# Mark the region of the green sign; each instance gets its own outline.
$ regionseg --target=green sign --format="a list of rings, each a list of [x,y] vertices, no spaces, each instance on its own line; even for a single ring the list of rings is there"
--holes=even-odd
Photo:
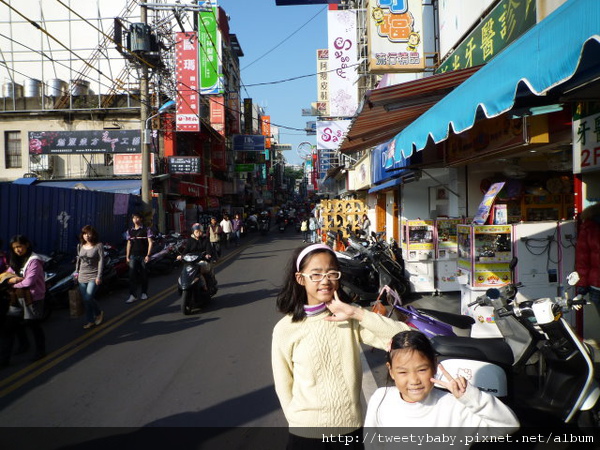
[[[221,37],[218,25],[218,8],[214,7],[209,11],[200,12],[198,22],[199,57],[200,79],[200,93],[204,95],[209,94],[219,94],[223,93],[223,85],[221,71]]]
[[[255,165],[253,164],[236,164],[235,167],[235,172],[253,172],[255,169]]]
[[[536,0],[502,0],[467,37],[446,60],[437,68],[435,73],[442,73],[484,64],[490,60],[503,49],[529,29],[536,24]]]

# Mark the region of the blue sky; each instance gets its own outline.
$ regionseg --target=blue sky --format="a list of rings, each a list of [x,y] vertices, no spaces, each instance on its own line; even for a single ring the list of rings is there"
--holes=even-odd
[[[316,76],[311,76],[292,81],[261,86],[250,86],[254,84],[283,80],[316,73],[316,49],[327,47],[327,5],[285,6],[275,6],[275,0],[219,0],[218,3],[230,17],[230,32],[236,34],[245,56],[240,60],[242,81],[247,87],[247,93],[242,89],[242,98],[251,97],[254,102],[265,108],[273,124],[302,129],[306,127],[306,122],[316,118],[301,116],[301,109],[310,107],[311,102],[316,101]],[[284,154],[289,164],[297,164],[301,161],[296,152],[297,145],[305,140],[315,144],[315,137],[300,131],[290,130],[280,127],[280,143],[292,144],[293,150]]]

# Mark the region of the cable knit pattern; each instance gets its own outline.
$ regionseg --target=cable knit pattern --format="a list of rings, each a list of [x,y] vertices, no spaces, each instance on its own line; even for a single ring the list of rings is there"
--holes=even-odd
[[[328,432],[348,433],[362,426],[362,410],[360,400],[362,369],[360,357],[360,342],[364,343],[384,350],[393,335],[408,328],[405,324],[365,310],[363,321],[330,322],[323,320],[329,315],[329,311],[307,318],[300,322],[293,323],[290,316],[283,317],[274,328],[272,346],[272,360],[275,388],[292,433],[306,437],[321,438],[323,430],[315,427],[328,427]]]

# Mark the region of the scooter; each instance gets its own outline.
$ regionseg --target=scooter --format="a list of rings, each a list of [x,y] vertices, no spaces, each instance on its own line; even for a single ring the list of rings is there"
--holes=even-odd
[[[500,397],[505,397],[508,405],[515,411],[523,426],[543,426],[547,427],[571,424],[599,426],[598,401],[600,397],[600,388],[594,377],[594,366],[591,355],[591,349],[586,346],[563,317],[564,313],[588,303],[580,296],[570,299],[567,293],[562,297],[530,300],[518,303],[502,296],[499,289],[488,289],[485,296],[479,298],[477,303],[493,306],[496,321],[503,337],[486,339],[445,336],[433,337],[432,343],[447,371],[453,375],[461,375],[478,388]],[[577,283],[574,276],[569,278],[569,284]]]
[[[183,315],[190,315],[193,311],[202,307],[208,304],[212,297],[216,295],[218,288],[216,279],[212,273],[209,260],[207,258],[206,254],[198,254],[190,253],[182,256],[183,266],[181,274],[178,280],[178,291],[181,298],[181,307]]]

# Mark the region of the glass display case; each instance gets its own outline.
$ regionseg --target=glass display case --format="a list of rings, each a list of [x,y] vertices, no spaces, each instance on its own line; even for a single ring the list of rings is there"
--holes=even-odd
[[[405,224],[405,231],[403,235],[403,240],[404,258],[408,261],[415,261],[433,259],[435,247],[434,240],[434,220],[408,220]]]
[[[435,241],[436,259],[451,259],[457,257],[458,248],[457,225],[463,223],[462,219],[458,218],[438,218],[435,222],[436,237]]]
[[[469,272],[469,285],[476,288],[485,288],[502,286],[510,282],[511,278],[509,264],[512,258],[512,225],[457,225],[458,253],[458,266],[461,272]]]

